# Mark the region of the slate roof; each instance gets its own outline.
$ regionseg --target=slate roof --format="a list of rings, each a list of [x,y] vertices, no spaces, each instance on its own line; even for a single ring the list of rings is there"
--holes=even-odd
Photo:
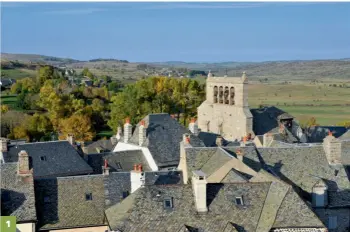
[[[279,117],[282,117],[283,120],[288,114],[288,117],[293,117],[282,110],[274,106],[270,106],[272,107],[266,107],[259,109],[252,109],[250,110],[253,116],[253,130],[256,136],[257,135],[262,135],[266,133],[279,126],[278,121],[279,123]]]
[[[284,148],[257,148],[258,154],[258,158],[262,167],[266,170],[271,171],[285,181],[296,185],[305,191],[309,193],[312,191],[312,187],[321,179],[328,181],[330,191],[339,189],[342,190],[350,188],[349,181],[345,170],[341,166],[336,169],[340,169],[336,177],[335,172],[335,168],[329,165],[322,145],[313,145],[315,146]]]
[[[88,154],[92,154],[100,152],[97,150],[101,149],[105,152],[109,152],[113,151],[116,144],[112,144],[111,140],[109,139],[105,140],[101,140],[89,142],[85,142],[84,147],[85,145],[85,152]]]
[[[92,175],[51,178],[43,178],[35,180],[35,193],[38,212],[39,226],[40,230],[45,230],[69,228],[74,228],[105,225],[104,216],[104,210],[115,204],[122,202],[130,194],[131,190],[130,172],[112,172],[107,175]],[[177,171],[160,171],[156,172],[145,172],[145,185],[160,185],[169,184],[173,185],[182,183],[182,173]],[[91,192],[92,200],[87,201],[85,196]]]
[[[35,204],[34,188],[33,179],[25,180],[17,176],[17,163],[6,163],[0,165],[1,175],[1,216],[16,216],[17,223],[35,221],[37,220]]]
[[[21,150],[25,150],[31,158],[32,162],[33,172],[34,178],[47,177],[67,176],[92,173],[92,168],[88,165],[71,144],[67,141],[55,141],[51,142],[45,142],[29,143],[17,145],[8,145],[8,152],[3,153],[5,162],[18,162],[18,154]],[[41,158],[42,157],[46,157],[46,161]]]
[[[206,147],[217,147],[216,143],[216,139],[221,136],[221,135],[209,132],[201,132],[198,134],[198,138],[201,139]],[[223,146],[231,146],[236,145],[234,146],[239,146],[240,144],[239,142],[231,141],[226,141],[224,138],[223,141]]]
[[[113,206],[106,210],[106,214],[110,228],[114,230],[118,229],[124,232],[135,231],[153,232],[176,231],[184,231],[184,227],[196,229],[203,232],[230,231],[234,228],[238,231],[268,231],[272,228],[283,227],[309,227],[324,228],[323,224],[301,199],[288,187],[283,188],[278,185],[274,185],[270,182],[264,183],[241,183],[219,184],[207,184],[207,200],[208,212],[199,214],[195,209],[193,191],[191,185],[181,185],[175,186],[169,185],[147,186],[138,190],[127,198],[122,202]],[[163,202],[167,198],[171,198],[173,203],[173,208],[169,209],[164,209]],[[242,197],[245,205],[235,205],[235,197]],[[276,217],[268,213],[272,211],[276,213]],[[256,228],[269,228],[266,230],[259,230]]]
[[[1,78],[0,81],[1,88],[2,87],[6,88],[7,87],[11,87],[12,85],[12,84],[16,83],[16,80],[14,79],[5,78]]]
[[[347,129],[347,130],[344,134],[337,138],[343,140],[348,140],[349,139],[350,141],[350,129]]]
[[[180,143],[183,139],[183,135],[187,133],[190,134],[190,142],[192,146],[197,147],[205,146],[203,142],[196,136],[191,133],[188,129],[183,126],[177,121],[175,119],[171,118],[169,114],[159,113],[161,114],[150,114],[143,119],[145,122],[147,128],[146,131],[146,141],[141,145],[148,148],[154,159],[158,167],[174,166],[178,165],[180,158]],[[140,122],[136,127],[134,132],[129,142],[133,144],[139,145],[139,130]]]
[[[88,164],[93,168],[95,174],[102,174],[102,168],[105,158],[108,162],[108,166],[110,167],[110,172],[114,172],[119,171],[117,172],[129,171],[133,170],[135,164],[142,164],[143,171],[151,171],[151,169],[141,150],[129,150],[125,151],[111,152],[92,154],[86,155],[86,159]]]
[[[338,126],[314,126],[316,127],[311,127],[310,129],[306,131],[307,141],[310,143],[319,143],[323,142],[323,139],[327,136],[330,131],[332,132],[334,137],[336,138],[340,137],[347,132],[347,131],[346,127]]]
[[[83,227],[105,225],[104,218],[105,201],[104,188],[104,177],[101,175],[89,175],[87,176],[64,177],[50,178],[35,180],[35,185],[36,205],[38,212],[38,217],[39,221],[38,228],[42,230],[69,228]],[[86,200],[86,194],[91,194],[92,200]]]

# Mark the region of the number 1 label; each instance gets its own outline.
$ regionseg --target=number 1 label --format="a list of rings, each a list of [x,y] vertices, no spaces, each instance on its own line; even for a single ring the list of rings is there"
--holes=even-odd
[[[2,216],[0,217],[1,219],[1,232],[16,232],[16,217],[14,216]]]

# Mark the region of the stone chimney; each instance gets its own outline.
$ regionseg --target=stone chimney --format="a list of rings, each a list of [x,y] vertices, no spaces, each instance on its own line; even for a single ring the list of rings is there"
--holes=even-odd
[[[192,133],[197,136],[199,134],[198,127],[198,126],[195,122],[195,118],[192,118],[190,123],[189,125],[189,129],[191,132]]]
[[[30,168],[29,156],[26,151],[23,150],[19,152],[18,157],[18,175],[21,176],[28,176],[32,175],[32,172]]]
[[[126,118],[124,126],[124,142],[127,143],[128,143],[128,142],[132,135],[132,125],[130,123],[130,118]]]
[[[326,154],[326,157],[330,165],[342,164],[341,157],[341,141],[337,139],[333,136],[332,132],[329,132],[328,136],[323,140],[323,147]]]
[[[102,166],[103,175],[106,176],[110,175],[109,174],[110,168],[108,166],[108,162],[105,158],[104,162],[104,166]]]
[[[223,146],[223,138],[220,136],[219,135],[216,139],[216,145],[219,146]]]
[[[111,136],[110,139],[112,145],[113,145],[117,144],[118,140],[117,140],[116,136]]]
[[[243,152],[241,149],[237,149],[235,153],[236,153],[237,157],[237,159],[243,162],[244,153]]]
[[[142,145],[144,142],[146,138],[146,129],[145,122],[143,119],[140,123],[139,130],[139,146],[143,146]]]
[[[193,171],[192,182],[192,186],[195,199],[195,203],[197,212],[202,213],[204,213],[208,211],[207,204],[207,182],[205,173],[199,170],[195,171]]]
[[[263,147],[269,147],[272,142],[274,139],[273,140],[273,135],[270,133],[265,133],[263,136]]]
[[[117,132],[116,136],[115,136],[118,141],[122,138],[122,128],[119,126],[118,125]]]
[[[245,70],[242,74],[242,80],[243,82],[247,82],[247,78]]]
[[[190,141],[190,135],[188,134],[184,134],[183,137],[183,143],[185,147],[191,146]]]
[[[240,146],[245,147],[247,143],[248,137],[246,136],[245,135],[242,139],[242,140],[240,144]]]
[[[7,152],[8,150],[8,146],[7,141],[9,141],[5,138],[1,138],[0,141],[0,151],[3,152]]]
[[[73,134],[68,134],[67,136],[67,140],[71,145],[75,145],[75,138]]]
[[[135,164],[134,167],[134,171],[133,169],[130,173],[131,189],[131,193],[135,192],[135,191],[141,187],[143,187],[145,183],[145,175],[143,171],[142,173],[142,165],[140,164]]]
[[[85,142],[81,142],[80,144],[81,146],[81,150],[82,150],[84,154],[88,154],[88,149],[85,145]]]

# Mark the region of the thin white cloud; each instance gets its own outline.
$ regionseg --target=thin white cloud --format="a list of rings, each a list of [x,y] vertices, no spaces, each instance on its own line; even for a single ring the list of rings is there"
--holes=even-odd
[[[81,15],[92,14],[98,12],[107,11],[107,9],[103,8],[86,8],[84,9],[67,9],[61,10],[49,11],[43,12],[46,14],[69,15]]]

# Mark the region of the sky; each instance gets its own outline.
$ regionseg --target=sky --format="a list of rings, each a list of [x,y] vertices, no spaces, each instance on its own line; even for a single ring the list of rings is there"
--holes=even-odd
[[[350,3],[286,3],[239,2],[223,3],[193,3],[185,2],[169,3],[133,3],[129,2],[81,3],[74,2],[49,3],[37,2],[27,3],[1,2],[1,53],[37,54],[85,60],[100,58],[110,58],[127,60],[131,62],[156,62],[173,61],[196,62],[219,62],[238,61],[254,62],[278,60],[302,60],[350,58]]]

